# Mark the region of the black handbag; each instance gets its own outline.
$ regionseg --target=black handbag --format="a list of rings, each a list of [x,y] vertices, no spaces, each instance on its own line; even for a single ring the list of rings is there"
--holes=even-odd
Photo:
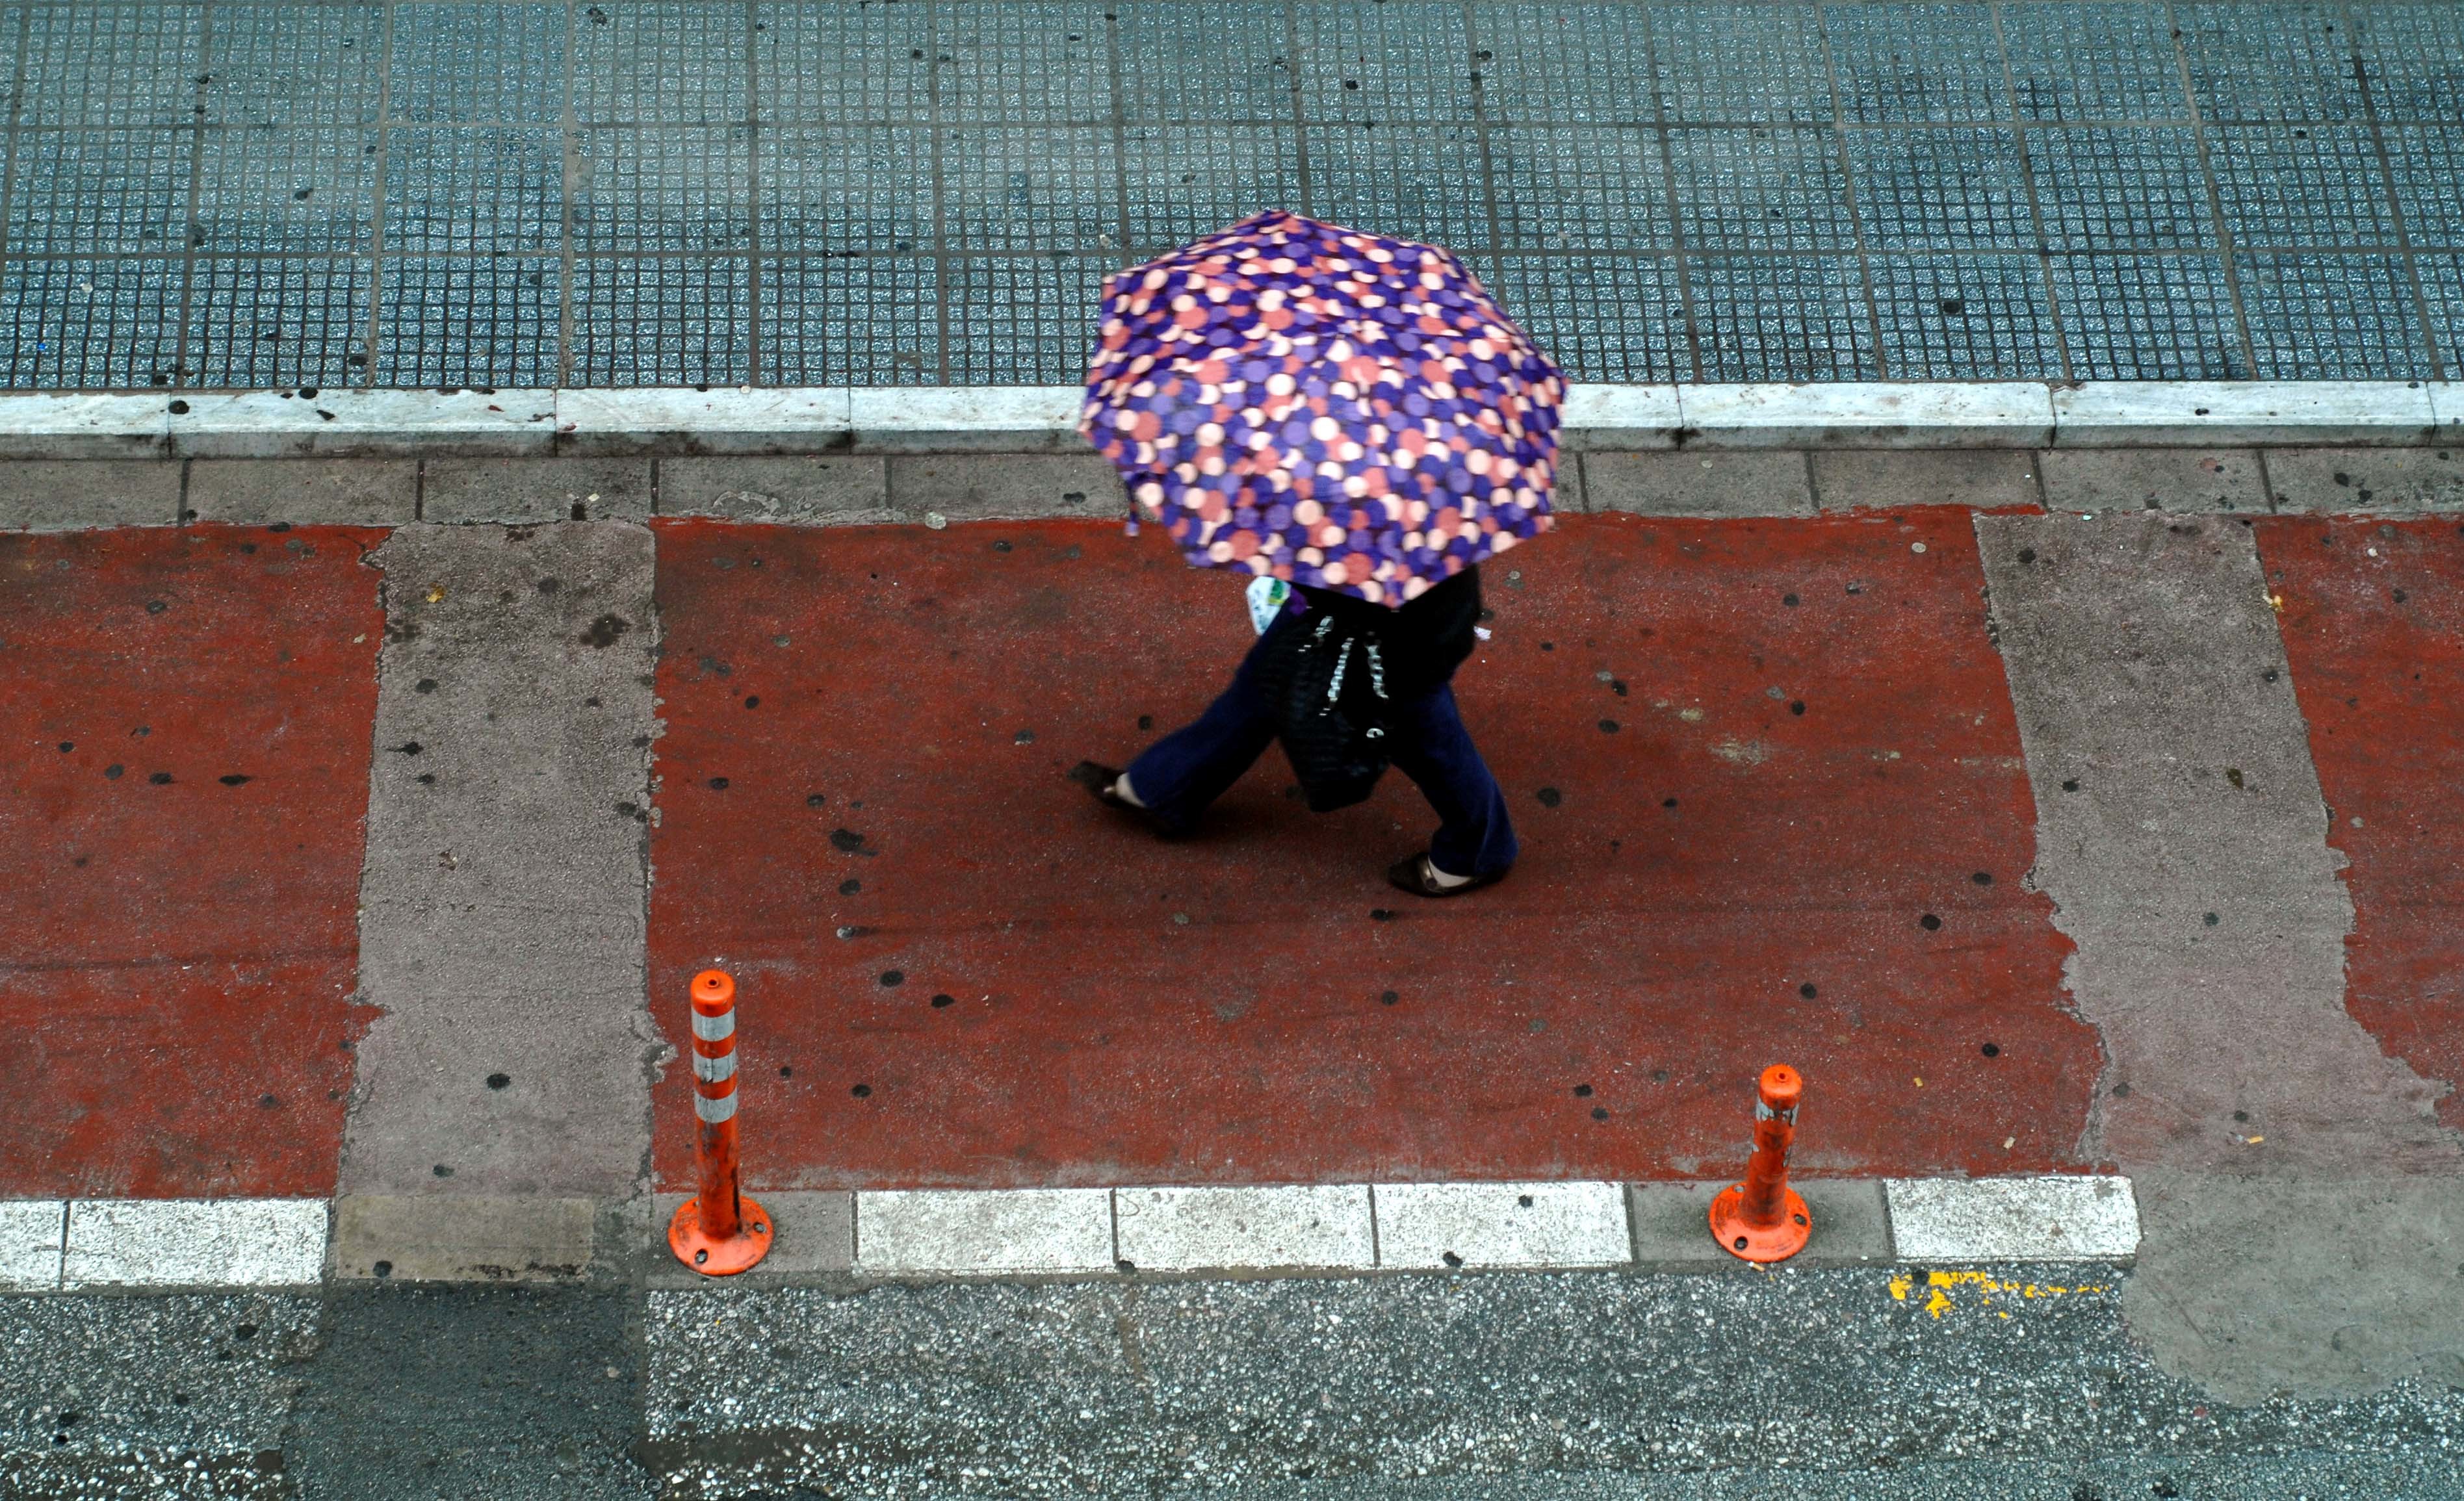
[[[1261,683],[1273,712],[1278,735],[1311,812],[1326,813],[1366,800],[1390,763],[1390,708],[1382,646],[1376,634],[1329,613],[1315,612],[1277,622],[1278,635],[1261,663]]]

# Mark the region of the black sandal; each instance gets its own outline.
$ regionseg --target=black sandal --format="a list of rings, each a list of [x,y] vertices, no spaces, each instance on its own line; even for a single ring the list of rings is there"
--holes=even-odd
[[[1434,867],[1427,854],[1423,853],[1406,859],[1390,867],[1386,875],[1391,883],[1413,894],[1428,898],[1449,898],[1463,895],[1497,881],[1505,875],[1503,871],[1452,884],[1441,884],[1435,878]]]

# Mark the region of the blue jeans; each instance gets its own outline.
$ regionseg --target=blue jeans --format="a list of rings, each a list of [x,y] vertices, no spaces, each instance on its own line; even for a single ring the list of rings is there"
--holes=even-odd
[[[1452,876],[1490,877],[1510,868],[1519,851],[1502,793],[1464,728],[1450,685],[1394,705],[1388,725],[1393,764],[1414,781],[1441,820],[1427,852],[1438,868]],[[1127,769],[1132,788],[1167,833],[1187,833],[1206,808],[1244,772],[1276,738],[1272,714],[1255,678],[1265,641],[1299,619],[1287,616],[1259,640],[1226,689],[1197,721],[1155,743]]]

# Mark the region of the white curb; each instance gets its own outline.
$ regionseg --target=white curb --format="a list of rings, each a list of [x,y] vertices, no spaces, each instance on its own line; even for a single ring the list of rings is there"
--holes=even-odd
[[[275,1199],[15,1201],[0,1203],[0,1291],[31,1292],[99,1287],[257,1287],[314,1286],[323,1277],[330,1208],[326,1199]]]
[[[1950,1261],[2127,1258],[2135,1254],[2140,1236],[2140,1223],[2131,1181],[2121,1177],[2041,1176],[2033,1178],[1891,1180],[1885,1186],[1895,1249],[1903,1259]]]
[[[0,391],[0,459],[254,458],[441,455],[1078,452],[1079,387],[855,387],[257,391],[121,396]],[[1857,448],[2421,445],[2464,430],[2464,383],[2359,382],[1864,382],[1772,384],[1573,384],[1560,436],[1567,450]]]

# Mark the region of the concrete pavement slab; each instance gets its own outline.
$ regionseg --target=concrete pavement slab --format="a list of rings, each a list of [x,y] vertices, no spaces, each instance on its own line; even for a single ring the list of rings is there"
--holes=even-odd
[[[888,460],[890,503],[907,521],[1006,519],[1072,517],[1114,520],[1127,511],[1125,486],[1108,459],[1089,453],[1071,455],[896,455]]]
[[[561,1281],[583,1277],[592,1270],[595,1206],[591,1200],[575,1198],[346,1194],[334,1201],[333,1275],[340,1280],[480,1282]]]
[[[2432,441],[2434,426],[2429,393],[2418,381],[2093,381],[2057,387],[2053,393],[2056,447],[2108,447],[2142,446],[2205,447],[2277,444],[2327,446],[2409,446]]]
[[[770,1251],[756,1269],[736,1274],[742,1284],[847,1273],[855,1267],[855,1204],[849,1193],[767,1189],[758,1198],[776,1232]],[[655,1196],[643,1247],[646,1269],[643,1284],[655,1288],[685,1288],[711,1285],[712,1278],[693,1271],[676,1258],[666,1239],[666,1229],[677,1207],[693,1195],[666,1192]]]
[[[36,1198],[329,1194],[349,1077],[358,897],[376,652],[385,622],[363,555],[380,535],[352,530],[210,528],[0,536],[0,722],[16,728],[0,752],[0,888],[11,896],[0,922],[0,1035],[14,1084],[15,1148],[0,1156],[0,1194]]]
[[[1622,511],[1642,515],[1697,518],[1807,515],[1815,511],[1804,453],[1789,451],[1701,452],[1687,450],[1661,452],[1596,452],[1582,456],[1587,508],[1595,512]]]
[[[2267,457],[2268,476],[2277,511],[2326,513],[2364,511],[2399,514],[2419,511],[2464,511],[2464,446],[2396,449],[2293,448],[2272,450]]]
[[[653,475],[651,461],[644,458],[443,458],[428,461],[423,478],[422,517],[432,523],[497,522],[517,524],[566,521],[647,520],[652,510]]]
[[[640,526],[601,521],[515,528],[428,525],[398,530],[373,559],[385,574],[385,648],[379,661],[361,922],[361,998],[379,1012],[361,1046],[341,1180],[344,1193],[627,1198],[640,1186],[648,1130],[645,1089],[667,1047],[644,1012],[642,946],[649,745],[658,727],[649,684],[660,631],[651,598],[651,537]]]
[[[2054,441],[2054,411],[2047,387],[2039,382],[1853,382],[1711,384],[1680,386],[1679,395],[1689,442],[1710,446],[1788,448],[1818,446],[1854,447],[2040,448]]]
[[[189,465],[184,520],[256,525],[283,522],[298,525],[394,526],[415,520],[421,484],[417,460],[200,460]]]
[[[1902,1261],[2128,1261],[2142,1238],[2139,1218],[2129,1180],[2104,1175],[2045,1175],[2015,1178],[1888,1180],[1884,1186],[1895,1252]]]
[[[1627,1185],[1637,1264],[1648,1267],[1742,1267],[1711,1235],[1707,1217],[1712,1198],[1736,1179],[1698,1182],[1660,1182]],[[1890,1261],[1893,1251],[1881,1184],[1874,1180],[1792,1179],[1791,1186],[1806,1202],[1813,1224],[1810,1242],[1792,1264],[1808,1267],[1874,1264]]]
[[[68,1214],[61,1276],[64,1287],[307,1286],[321,1280],[327,1245],[329,1210],[326,1200],[317,1199],[164,1199],[71,1201]]]
[[[28,1199],[0,1200],[0,1292],[31,1292],[56,1289],[59,1283],[67,1204],[62,1201]]]
[[[2257,455],[2252,450],[2233,448],[2053,449],[2041,455],[2045,505],[2049,510],[2072,511],[2149,511],[2264,514],[2270,508]]]
[[[808,457],[670,458],[660,465],[660,508],[663,515],[720,517],[741,521],[814,524],[865,524],[922,518],[899,515],[889,504],[885,461],[877,457],[836,454]]]
[[[158,459],[85,460],[54,458],[0,461],[0,531],[72,531],[101,527],[166,526],[176,523],[181,506],[181,466]]]
[[[862,1271],[884,1275],[928,1274],[937,1276],[1016,1273],[1085,1273],[1112,1272],[1115,1261],[1111,1194],[1101,1189],[1053,1188],[995,1193],[942,1190],[874,1190],[856,1196],[856,1257]]]
[[[1503,1184],[1386,1184],[1375,1188],[1378,1265],[1390,1269],[1447,1270],[1607,1267],[1626,1264],[1633,1255],[1623,1189],[1609,1183],[1507,1183]]]
[[[2037,467],[2041,455],[2030,450],[1970,448],[1931,450],[1825,449],[1809,453],[1814,494],[1820,511],[1890,510],[1920,506],[1955,505],[1995,510],[2036,508],[2041,502]]]
[[[170,457],[168,396],[156,394],[112,395],[35,391],[11,391],[0,395],[0,460],[85,461],[164,460]]]
[[[1282,1186],[1143,1187],[1116,1189],[1112,1195],[1118,1259],[1140,1271],[1368,1269],[1378,1264],[1370,1188],[1364,1185],[1298,1185]]]

